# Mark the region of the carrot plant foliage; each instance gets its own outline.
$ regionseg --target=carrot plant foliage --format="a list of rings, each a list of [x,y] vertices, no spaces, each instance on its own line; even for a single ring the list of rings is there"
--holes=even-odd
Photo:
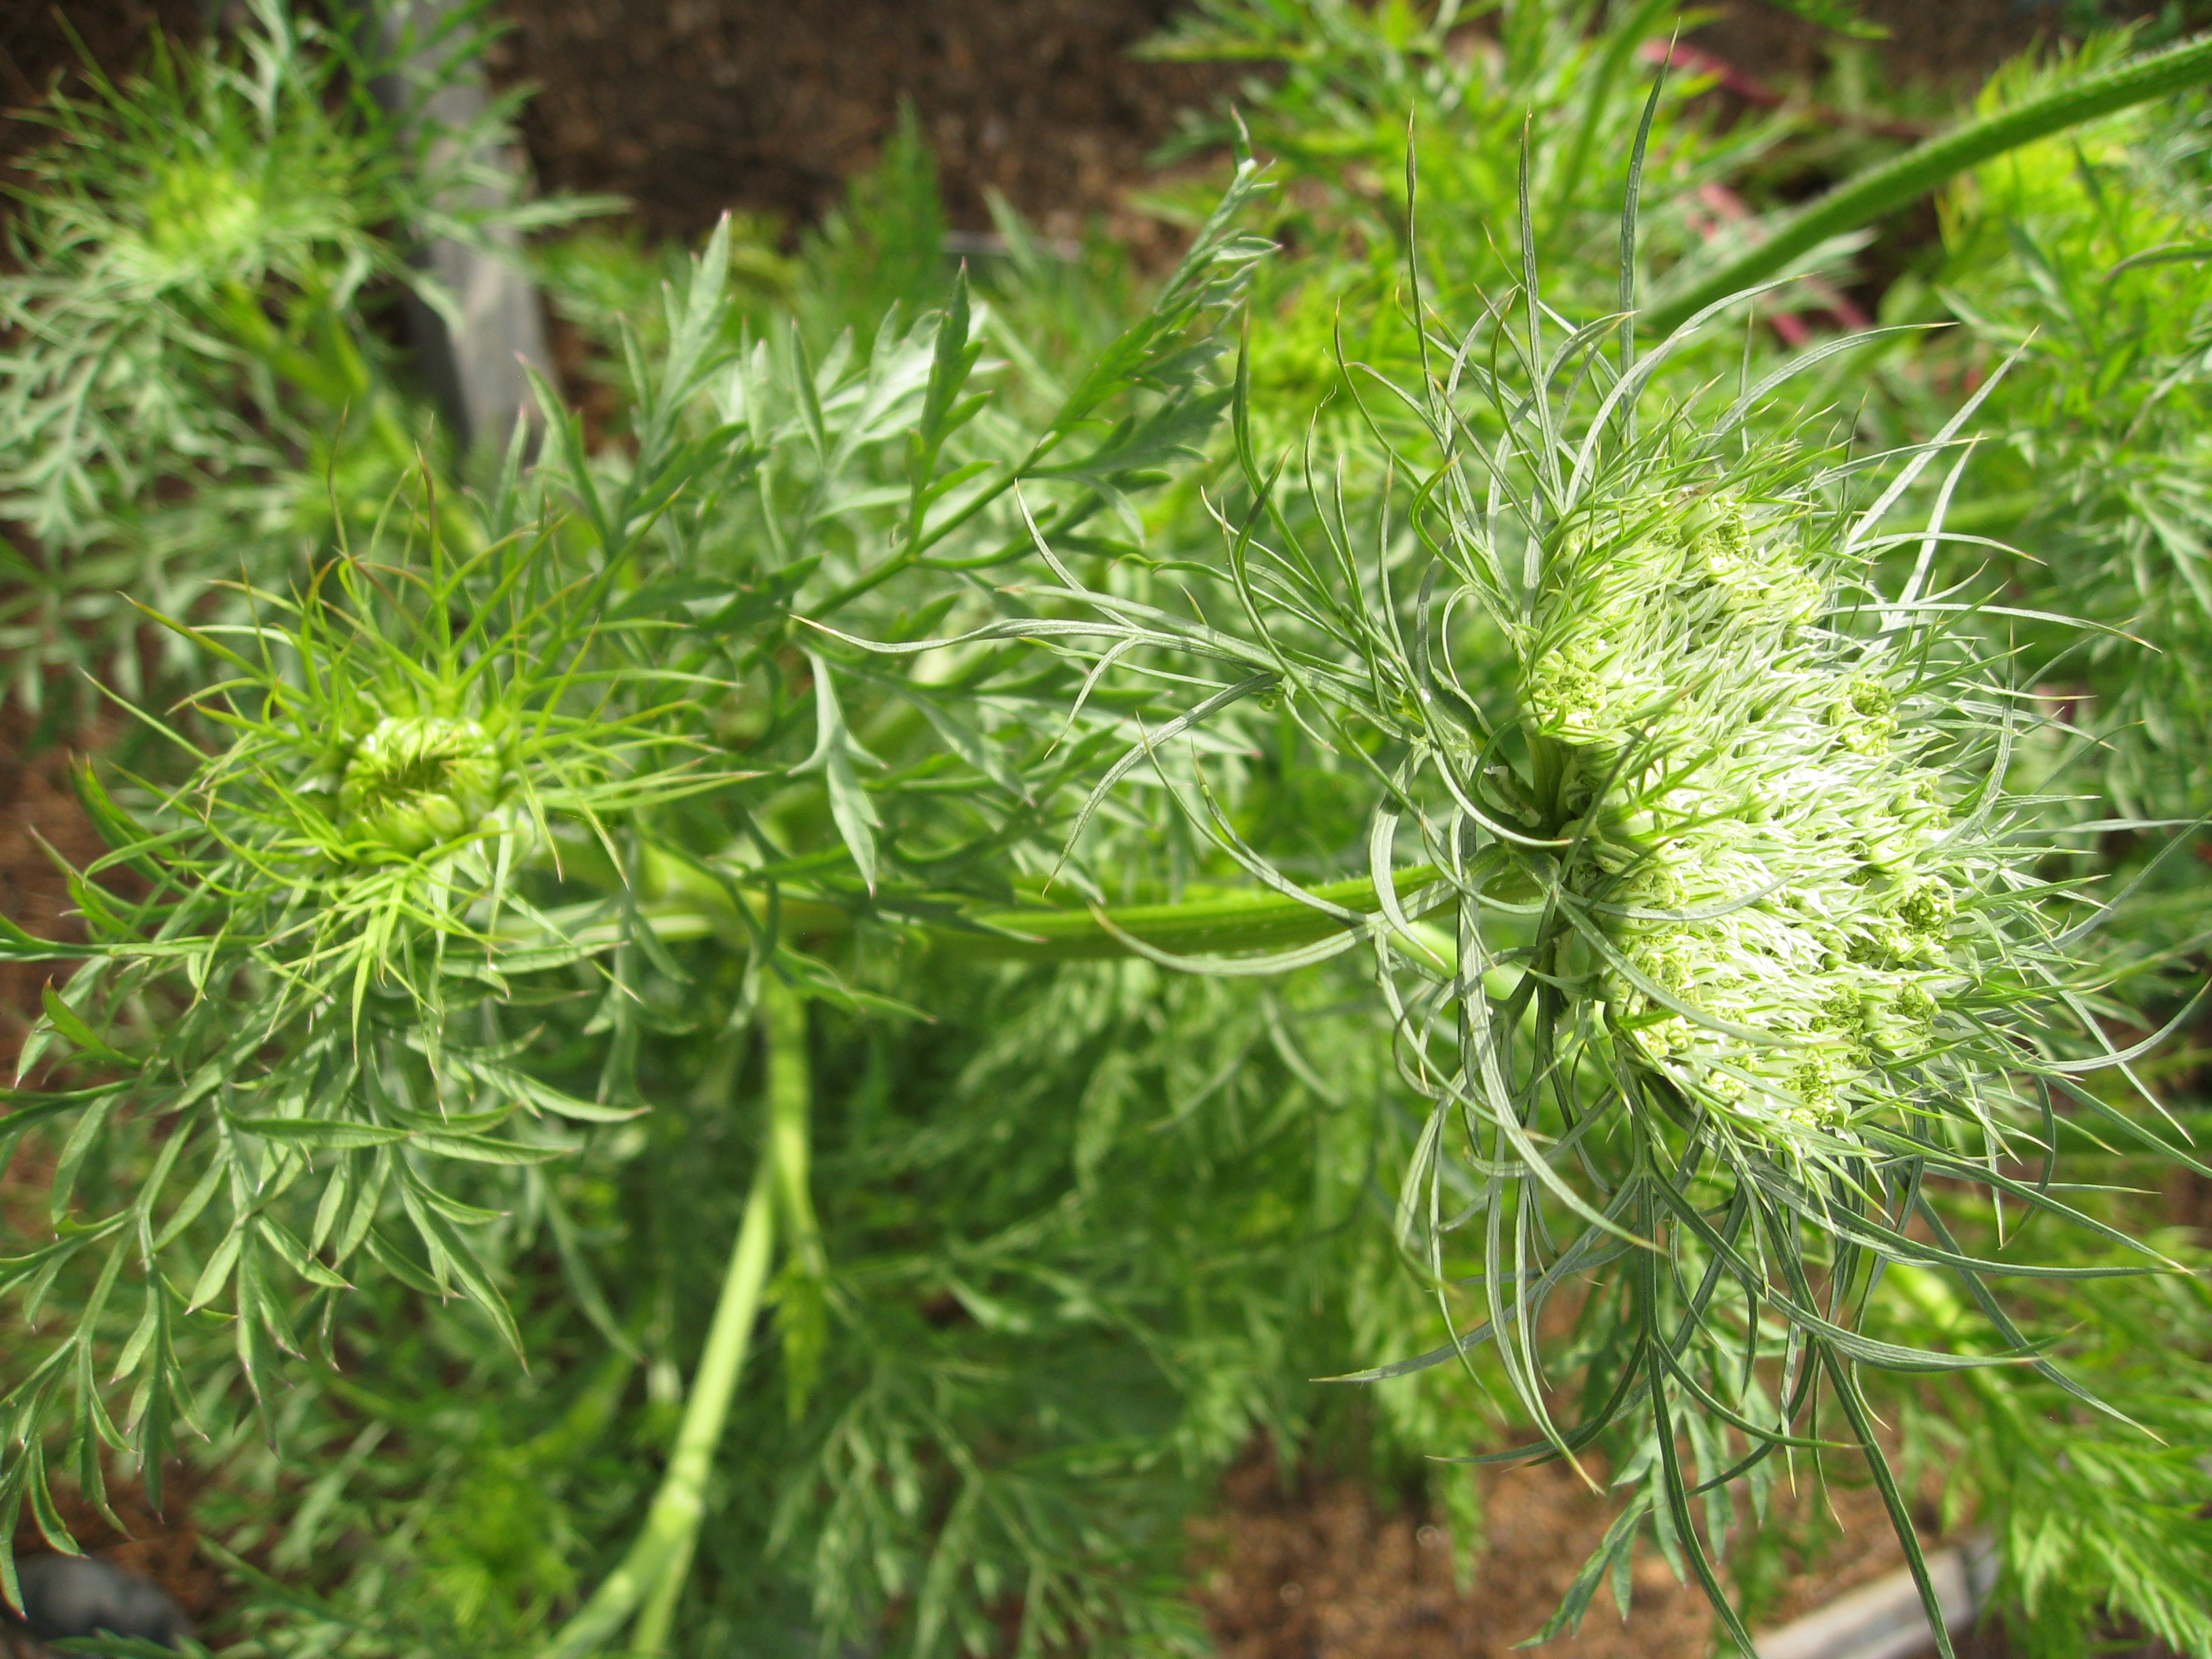
[[[2051,73],[2103,123],[2062,178],[2045,126],[1912,154],[1963,156],[1941,281],[1900,285],[1889,328],[1768,331],[1761,317],[1835,301],[1783,278],[1650,329],[1644,295],[1694,288],[1719,185],[1793,137],[1788,112],[1716,131],[1667,56],[1671,6],[1501,5],[1493,40],[1402,4],[1213,0],[1163,51],[1279,59],[1174,270],[1143,282],[1103,244],[1063,256],[1005,216],[1003,250],[951,264],[927,157],[910,127],[831,225],[787,257],[730,221],[682,259],[582,239],[547,257],[618,397],[589,424],[548,384],[501,463],[456,459],[374,331],[371,277],[413,282],[402,238],[454,229],[349,89],[360,64],[271,3],[240,39],[78,106],[30,177],[0,375],[22,687],[159,631],[112,758],[78,773],[107,853],[69,873],[81,939],[0,928],[8,959],[61,963],[0,1116],[9,1201],[0,1517],[71,1548],[54,1493],[208,1465],[201,1522],[246,1595],[224,1638],[252,1654],[1200,1650],[1181,1522],[1257,1436],[1420,1471],[1470,1543],[1476,1489],[1437,1460],[1564,1459],[1611,1498],[1616,1519],[1543,1635],[1630,1598],[1632,1552],[1654,1546],[1748,1651],[1782,1490],[1834,1478],[1875,1487],[1933,1605],[1913,1509],[1931,1449],[1956,1462],[1954,1519],[1995,1529],[2022,1637],[2059,1652],[2107,1614],[2212,1653],[2192,1462],[2212,1446],[2212,1327],[2195,1245],[2129,1185],[2203,1168],[2165,1041],[2192,1017],[2194,732],[2197,319],[2198,118],[2113,46]],[[138,131],[166,98],[206,179]],[[2095,574],[2127,562],[2141,605]]]

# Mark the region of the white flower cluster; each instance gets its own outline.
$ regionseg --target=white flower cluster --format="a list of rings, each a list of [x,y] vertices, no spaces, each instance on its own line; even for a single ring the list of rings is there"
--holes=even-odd
[[[1610,934],[1605,972],[1610,1014],[1644,1060],[1738,1119],[1771,1128],[1836,1127],[1879,1097],[1878,1068],[1928,1046],[1958,903],[1942,842],[1949,822],[1936,772],[1915,762],[1926,740],[1900,736],[1893,665],[1881,646],[1816,627],[1826,596],[1789,516],[1759,522],[1734,502],[1705,501],[1662,531],[1601,525],[1568,544],[1540,605],[1523,674],[1526,706],[1539,732],[1571,747],[1574,778],[1566,798],[1579,839],[1568,876]]]

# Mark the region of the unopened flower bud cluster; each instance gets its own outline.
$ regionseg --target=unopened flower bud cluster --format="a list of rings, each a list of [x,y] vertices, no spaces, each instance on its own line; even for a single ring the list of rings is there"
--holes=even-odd
[[[1960,885],[1941,774],[1918,759],[1930,738],[1900,727],[1900,691],[1909,672],[1879,636],[1858,641],[1820,626],[1829,593],[1802,545],[1798,519],[1778,512],[1761,522],[1736,503],[1711,499],[1648,518],[1598,523],[1567,542],[1540,605],[1524,672],[1525,703],[1537,730],[1571,753],[1570,879],[1610,936],[1602,971],[1609,1015],[1638,1057],[1700,1099],[1755,1127],[1835,1128],[1885,1097],[1881,1068],[1927,1049],[1942,988],[1958,980],[1949,956]]]
[[[385,718],[360,739],[346,764],[338,794],[343,818],[355,832],[404,854],[417,854],[480,830],[498,828],[489,817],[497,800],[503,770],[496,747],[482,726],[473,720],[422,716]]]

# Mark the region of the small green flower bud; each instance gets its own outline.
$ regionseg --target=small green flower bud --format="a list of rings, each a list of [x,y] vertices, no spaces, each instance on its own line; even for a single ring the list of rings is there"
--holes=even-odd
[[[1692,543],[1695,562],[1712,583],[1727,611],[1741,623],[1762,629],[1791,632],[1809,623],[1819,612],[1824,595],[1820,583],[1805,567],[1796,550],[1777,538],[1755,542],[1741,508],[1730,502],[1717,507],[1715,520]]]
[[[1945,933],[1957,909],[1956,901],[1948,884],[1938,878],[1930,878],[1915,884],[1898,903],[1898,915],[1908,928],[1927,938],[1940,938]]]
[[[1834,1080],[1826,1060],[1820,1055],[1808,1055],[1791,1070],[1790,1083],[1802,1112],[1815,1122],[1830,1123],[1840,1116],[1841,1106]]]
[[[338,792],[341,818],[357,836],[412,855],[460,837],[472,830],[497,805],[503,770],[495,743],[476,721],[416,716],[385,719],[361,739],[347,765]]]
[[[1887,686],[1875,678],[1863,677],[1850,681],[1840,701],[1830,710],[1829,721],[1838,727],[1844,744],[1854,753],[1875,756],[1885,751],[1898,729],[1894,696]]]

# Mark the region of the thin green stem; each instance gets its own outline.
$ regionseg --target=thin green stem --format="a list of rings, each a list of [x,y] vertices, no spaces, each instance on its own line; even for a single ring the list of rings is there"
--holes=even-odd
[[[892,556],[857,577],[810,609],[806,618],[811,622],[830,617],[889,580],[914,567],[921,555],[911,547]]]
[[[1031,475],[1017,469],[950,519],[936,526],[908,546],[856,578],[807,610],[807,621],[821,622],[893,577],[920,565],[938,570],[984,568],[1022,556],[1032,543],[1026,531],[986,556],[951,562],[927,559],[928,550]],[[1094,492],[1087,492],[1057,515],[1049,510],[1037,517],[1039,532],[1079,522],[1094,513],[1099,501]]]
[[[763,1299],[774,1242],[779,1190],[788,1184],[777,1157],[793,1107],[783,1097],[795,1090],[797,1122],[803,1144],[809,1086],[803,1047],[793,1063],[782,1049],[790,1027],[770,1012],[764,1019],[769,1046],[769,1127],[764,1152],[754,1181],[669,1464],[639,1536],[598,1590],[543,1650],[539,1659],[578,1659],[604,1647],[644,1604],[631,1650],[639,1655],[661,1654],[695,1546],[702,1512],[707,1478],[724,1428]]]
[[[1674,332],[1699,310],[1756,285],[1827,240],[1854,231],[1996,155],[2073,126],[2212,80],[2212,33],[2053,88],[2044,94],[1940,135],[1854,178],[1776,223],[1765,240],[1741,253],[1681,294],[1655,307],[1642,320],[1660,335]]]

